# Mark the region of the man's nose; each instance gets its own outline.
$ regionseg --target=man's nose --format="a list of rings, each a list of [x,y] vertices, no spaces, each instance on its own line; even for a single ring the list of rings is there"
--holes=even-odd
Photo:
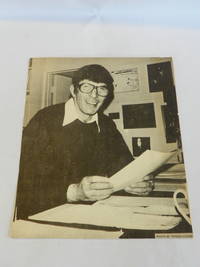
[[[97,88],[96,87],[92,90],[91,95],[93,97],[97,97],[98,93],[97,95]]]

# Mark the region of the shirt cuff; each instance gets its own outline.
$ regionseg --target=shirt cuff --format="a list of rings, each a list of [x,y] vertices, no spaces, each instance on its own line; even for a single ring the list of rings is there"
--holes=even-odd
[[[67,192],[66,196],[67,194],[67,199],[69,202],[73,202],[77,201],[77,184],[71,184],[68,188]]]

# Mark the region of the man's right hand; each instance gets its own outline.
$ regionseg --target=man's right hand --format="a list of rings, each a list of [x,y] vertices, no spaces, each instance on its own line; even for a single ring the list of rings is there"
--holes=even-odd
[[[82,179],[82,180],[77,186],[77,197],[76,195],[77,200],[82,201],[94,201],[104,199],[110,196],[113,192],[113,185],[110,183],[108,178],[100,176],[87,176]]]

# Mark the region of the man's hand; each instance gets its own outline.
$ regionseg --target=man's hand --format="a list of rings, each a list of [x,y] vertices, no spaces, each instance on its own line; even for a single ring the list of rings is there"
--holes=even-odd
[[[104,199],[110,196],[113,192],[113,187],[108,178],[100,176],[87,176],[82,179],[82,180],[77,186],[77,200],[84,201],[94,201]]]
[[[153,176],[151,175],[147,175],[149,176],[145,176],[142,181],[138,182],[136,182],[136,183],[129,186],[125,188],[125,191],[132,194],[141,195],[148,195],[153,189],[154,185],[153,180]]]

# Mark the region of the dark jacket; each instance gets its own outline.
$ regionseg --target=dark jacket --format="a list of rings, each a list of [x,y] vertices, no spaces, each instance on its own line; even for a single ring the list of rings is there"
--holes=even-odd
[[[64,116],[64,104],[59,104],[44,109],[38,112],[33,118],[23,132],[21,154],[16,206],[17,206],[17,218],[27,218],[28,216],[53,207],[66,203],[66,193],[69,185],[73,183],[79,183],[84,176],[97,175],[109,177],[133,160],[132,156],[120,133],[111,119],[103,114],[99,114],[99,120],[100,132],[98,132],[96,122],[88,124],[83,123],[77,120],[63,127],[62,125]]]

